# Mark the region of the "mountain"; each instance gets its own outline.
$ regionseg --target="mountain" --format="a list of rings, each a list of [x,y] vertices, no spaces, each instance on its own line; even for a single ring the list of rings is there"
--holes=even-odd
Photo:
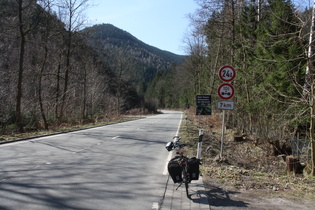
[[[96,25],[86,28],[82,31],[88,40],[88,42],[104,59],[114,71],[117,75],[121,75],[122,79],[133,82],[133,84],[146,83],[152,80],[157,72],[166,71],[171,68],[175,64],[180,64],[183,60],[184,56],[161,50],[157,48],[144,43],[129,33],[110,24],[99,24],[101,25]]]

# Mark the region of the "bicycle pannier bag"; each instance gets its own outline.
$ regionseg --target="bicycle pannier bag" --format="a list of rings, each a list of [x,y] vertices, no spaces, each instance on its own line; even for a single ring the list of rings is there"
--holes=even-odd
[[[181,177],[182,173],[181,166],[180,166],[178,161],[174,160],[170,160],[168,164],[168,171],[174,182],[175,183],[182,182],[182,175]]]
[[[199,178],[199,160],[194,157],[188,160],[188,172],[190,176],[190,179],[193,180],[198,180]]]

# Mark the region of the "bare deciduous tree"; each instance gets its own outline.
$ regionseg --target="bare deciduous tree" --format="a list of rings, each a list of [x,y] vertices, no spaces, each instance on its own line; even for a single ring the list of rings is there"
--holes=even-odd
[[[20,131],[23,131],[22,114],[21,104],[22,102],[22,95],[23,89],[22,91],[23,80],[24,66],[25,50],[26,38],[29,33],[37,26],[38,22],[39,21],[37,17],[32,17],[32,13],[34,9],[34,6],[36,6],[36,0],[16,0],[16,1],[18,8],[18,24],[20,44],[19,49],[20,49],[19,54],[18,78],[17,84],[16,105],[16,124],[19,128]]]
[[[66,31],[67,35],[65,38],[66,42],[65,56],[66,61],[64,81],[64,85],[62,95],[62,99],[60,112],[59,117],[59,123],[62,122],[64,115],[66,103],[66,99],[68,94],[69,76],[71,69],[71,64],[70,62],[73,49],[73,38],[77,31],[81,29],[84,25],[85,20],[84,19],[83,13],[86,8],[87,4],[89,0],[59,0],[58,6],[60,10],[59,17],[65,24]]]
[[[310,29],[309,42],[307,58],[306,74],[306,78],[304,88],[304,93],[308,92],[309,99],[310,113],[310,132],[311,152],[311,173],[314,177],[315,175],[315,137],[314,135],[315,129],[315,80],[314,80],[313,51],[314,44],[313,43],[313,37],[315,30],[315,0],[314,2],[312,12],[311,25]]]

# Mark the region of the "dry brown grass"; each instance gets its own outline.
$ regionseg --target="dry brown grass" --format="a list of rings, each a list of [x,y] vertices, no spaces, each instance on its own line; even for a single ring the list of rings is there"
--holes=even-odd
[[[241,191],[252,191],[251,195],[255,195],[271,197],[276,195],[293,200],[315,199],[315,177],[307,177],[300,174],[296,175],[292,174],[287,174],[286,169],[286,164],[282,157],[270,156],[270,145],[262,145],[256,146],[254,140],[245,140],[241,142],[237,142],[233,141],[233,130],[227,130],[225,138],[223,154],[223,159],[219,159],[221,140],[221,116],[217,113],[211,116],[196,116],[193,110],[187,110],[182,124],[181,135],[184,143],[188,144],[186,155],[195,156],[198,140],[198,130],[202,127],[206,133],[203,138],[202,157],[202,164],[201,171],[207,184],[211,185],[228,186]]]
[[[12,141],[13,140],[32,138],[51,134],[66,132],[84,129],[105,125],[111,124],[128,121],[131,120],[137,119],[141,116],[130,117],[126,116],[112,116],[114,117],[109,117],[100,121],[96,122],[87,123],[81,124],[80,122],[69,124],[70,123],[65,123],[59,126],[50,126],[48,130],[34,129],[25,130],[25,132],[18,132],[15,130],[13,128],[11,132],[7,132],[3,134],[0,134],[0,142]]]

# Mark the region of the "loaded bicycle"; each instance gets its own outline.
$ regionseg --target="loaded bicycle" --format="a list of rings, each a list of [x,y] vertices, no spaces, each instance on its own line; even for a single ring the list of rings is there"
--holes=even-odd
[[[169,142],[166,144],[166,148],[169,152],[174,150],[177,149],[177,155],[169,161],[168,166],[168,171],[174,183],[179,183],[179,186],[175,189],[177,190],[183,183],[185,184],[186,192],[187,197],[190,198],[189,193],[188,186],[192,179],[193,180],[198,180],[199,178],[199,170],[200,160],[195,157],[189,158],[185,156],[181,149],[186,146],[185,144],[181,144],[180,141],[181,138],[179,136],[175,136],[173,142]]]

